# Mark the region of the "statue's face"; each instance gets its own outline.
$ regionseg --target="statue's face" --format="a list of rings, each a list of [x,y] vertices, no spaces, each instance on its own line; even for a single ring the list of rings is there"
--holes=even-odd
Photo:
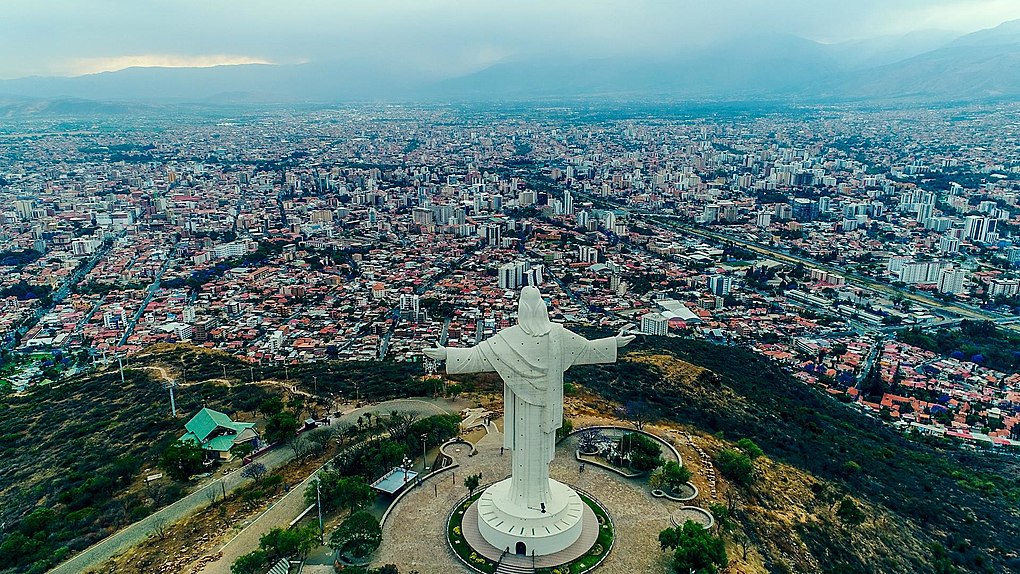
[[[539,336],[548,333],[551,328],[547,309],[539,291],[536,287],[529,286],[522,289],[519,304],[518,323],[526,333],[532,336]]]

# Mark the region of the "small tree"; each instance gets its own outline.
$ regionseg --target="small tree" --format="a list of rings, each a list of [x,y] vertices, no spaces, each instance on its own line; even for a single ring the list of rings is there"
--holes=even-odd
[[[204,452],[198,444],[191,440],[179,440],[168,446],[161,455],[159,466],[173,479],[182,481],[187,479],[203,470]]]
[[[267,469],[263,463],[259,462],[251,462],[242,469],[241,474],[242,477],[251,479],[258,485],[267,473]]]
[[[592,428],[581,431],[577,434],[578,446],[582,452],[591,453],[595,452],[603,439],[603,435],[600,429]]]
[[[674,461],[667,461],[660,467],[662,471],[662,479],[663,485],[670,490],[675,490],[683,486],[690,480],[692,473],[686,467],[681,465]]]
[[[738,448],[752,460],[756,459],[764,454],[762,450],[755,442],[748,438],[743,438],[736,443]]]
[[[716,458],[715,464],[723,476],[744,486],[748,486],[753,482],[754,468],[751,458],[747,455],[732,449],[723,449]]]
[[[292,413],[284,411],[275,414],[271,416],[266,425],[265,432],[265,436],[268,442],[275,444],[288,442],[295,434],[300,425],[296,418]]]
[[[236,444],[235,444],[228,450],[232,455],[236,457],[243,458],[251,454],[254,450],[254,446],[251,441],[248,441]]]
[[[231,565],[231,574],[255,574],[264,568],[268,563],[268,558],[264,550],[259,549],[241,556]]]
[[[646,402],[636,400],[628,402],[618,410],[618,414],[623,418],[629,421],[639,430],[643,429],[646,423],[651,421],[654,413]]]
[[[262,401],[258,408],[259,413],[268,419],[277,414],[283,411],[284,405],[282,399],[277,396],[271,396]]]
[[[314,504],[321,498],[323,510],[328,512],[342,507],[346,507],[353,511],[369,503],[374,499],[375,493],[361,476],[344,477],[337,469],[329,469],[321,471],[318,476],[310,482],[304,494],[306,504]]]
[[[346,548],[354,556],[360,558],[368,555],[378,547],[382,540],[382,533],[380,525],[377,519],[369,513],[364,511],[360,511],[351,515],[331,534],[328,545],[336,551],[341,551]]]
[[[266,553],[267,563],[274,563],[279,560],[294,557],[304,559],[307,555],[318,543],[318,530],[314,527],[305,527],[293,529],[274,528],[260,538],[259,547]]]
[[[473,495],[473,491],[479,487],[481,479],[481,473],[476,474],[467,476],[463,482],[464,486],[469,490],[469,496]]]
[[[719,567],[724,567],[729,563],[722,538],[712,535],[699,524],[689,520],[680,527],[668,528],[662,531],[659,536],[660,546],[663,550],[672,549],[674,553],[672,565],[673,571],[677,574],[717,574]]]
[[[325,428],[319,428],[306,433],[306,437],[308,441],[316,446],[317,453],[325,452],[329,443],[337,434],[332,428],[327,427]]]
[[[170,523],[165,517],[158,517],[154,519],[152,532],[157,536],[160,541],[164,540],[170,529]]]
[[[570,435],[573,430],[574,426],[571,420],[565,418],[562,423],[561,427],[556,430],[556,438],[558,441],[563,439]]]
[[[844,497],[840,502],[836,514],[841,521],[851,526],[857,526],[865,521],[866,515],[850,497]]]

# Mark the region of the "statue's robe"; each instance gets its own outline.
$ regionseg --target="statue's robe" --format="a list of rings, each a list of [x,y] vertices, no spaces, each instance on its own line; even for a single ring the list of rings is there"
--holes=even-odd
[[[497,372],[504,382],[504,446],[512,452],[512,483],[509,497],[516,505],[538,510],[549,498],[549,464],[554,458],[556,432],[562,425],[563,401],[563,372],[572,365],[611,363],[617,360],[617,344],[614,336],[590,341],[553,322],[547,335],[531,336],[519,325],[501,330],[492,337],[471,348],[447,348],[446,368],[449,374]]]

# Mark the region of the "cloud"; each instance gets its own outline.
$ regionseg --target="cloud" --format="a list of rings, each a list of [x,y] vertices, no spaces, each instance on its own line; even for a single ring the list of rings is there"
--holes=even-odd
[[[195,55],[163,54],[143,54],[107,57],[75,58],[67,61],[63,67],[68,75],[81,75],[115,71],[133,67],[145,67],[196,68],[229,65],[256,64],[273,64],[270,60],[248,56],[221,54]]]
[[[269,61],[280,63],[338,61],[368,62],[372,65],[448,77],[505,59],[624,56],[654,56],[728,39],[773,34],[791,34],[829,43],[935,28],[969,32],[1020,17],[1020,0],[673,0],[374,0],[367,2],[336,0],[213,0],[4,0],[0,25],[0,79],[37,74],[79,74],[139,65],[208,65]]]

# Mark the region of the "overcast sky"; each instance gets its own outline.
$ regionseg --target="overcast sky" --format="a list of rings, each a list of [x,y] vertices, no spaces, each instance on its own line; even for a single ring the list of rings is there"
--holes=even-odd
[[[330,60],[364,59],[384,65],[411,66],[438,76],[453,76],[473,71],[504,59],[530,56],[643,54],[677,50],[737,35],[755,33],[789,33],[828,43],[932,29],[970,32],[1020,18],[1020,0],[334,0],[1,0],[0,5],[0,79],[36,75],[76,75],[140,65],[195,66],[235,63],[290,63]]]

